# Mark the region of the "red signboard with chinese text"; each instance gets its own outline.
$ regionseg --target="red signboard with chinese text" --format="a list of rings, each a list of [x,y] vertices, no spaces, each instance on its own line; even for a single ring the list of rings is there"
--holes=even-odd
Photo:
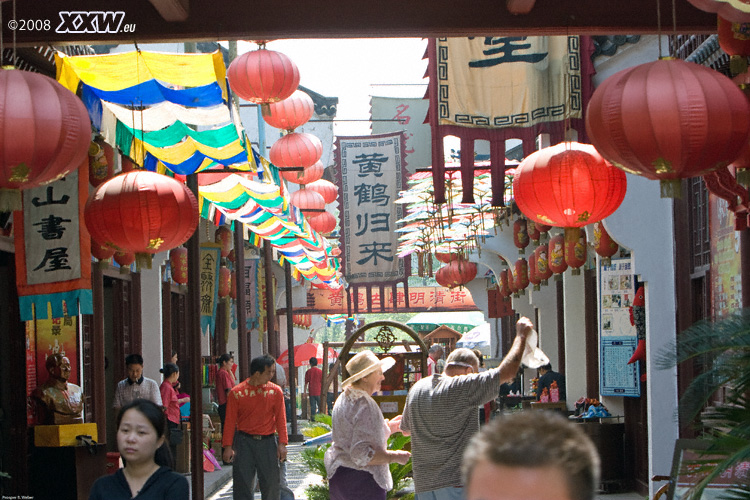
[[[393,293],[391,288],[385,289],[385,310],[380,309],[383,299],[378,289],[373,289],[369,302],[364,288],[358,289],[356,297],[352,291],[352,311],[361,313],[367,311],[368,303],[372,304],[372,312],[417,312],[428,311],[433,312],[466,310],[471,311],[478,310],[468,290],[464,288],[449,289],[441,287],[410,287],[408,291],[409,307],[406,306],[406,297],[403,288],[397,288],[396,297],[397,308],[393,307]],[[348,314],[347,299],[347,293],[344,289],[335,290],[313,289],[307,293],[307,306],[303,308],[294,308],[295,313],[338,314]]]

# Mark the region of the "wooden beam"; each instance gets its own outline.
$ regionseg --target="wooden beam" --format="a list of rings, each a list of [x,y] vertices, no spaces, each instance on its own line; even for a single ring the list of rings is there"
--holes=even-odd
[[[189,0],[149,0],[159,13],[164,20],[168,22],[182,22],[188,20],[189,10]]]
[[[496,0],[480,0],[459,4],[451,0],[380,0],[376,2],[341,2],[337,0],[252,2],[241,0],[191,0],[188,15],[182,22],[166,22],[157,8],[180,0],[131,0],[125,4],[119,0],[67,0],[63,12],[124,12],[124,18],[116,32],[86,33],[56,32],[61,23],[61,5],[57,2],[16,2],[16,19],[50,20],[47,30],[17,30],[15,41],[18,46],[45,45],[49,43],[141,43],[161,41],[310,38],[416,37],[583,34],[587,35],[654,34],[659,31],[656,4],[653,0],[537,0],[532,11],[525,15],[511,15],[505,7],[505,2]],[[682,34],[716,33],[716,15],[701,11],[682,0],[675,3],[676,32]],[[13,19],[13,2],[2,2],[3,37],[7,45],[13,40],[13,33],[8,27],[8,20]],[[672,32],[672,3],[660,2],[661,31],[666,35]]]

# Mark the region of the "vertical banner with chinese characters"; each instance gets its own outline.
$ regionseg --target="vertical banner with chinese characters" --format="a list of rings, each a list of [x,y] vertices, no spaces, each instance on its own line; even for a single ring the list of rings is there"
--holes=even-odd
[[[221,254],[221,245],[214,243],[202,243],[200,255],[200,275],[201,331],[205,334],[208,330],[213,336],[216,309],[218,302],[218,279]]]
[[[404,261],[397,256],[398,235],[395,231],[396,221],[403,217],[403,205],[394,203],[405,184],[404,145],[404,132],[397,133],[358,137],[338,137],[336,143],[336,157],[339,175],[339,196],[341,216],[341,245],[344,257],[345,278],[351,284],[392,283],[403,280],[406,276]]]
[[[36,336],[33,322],[29,321],[25,323],[26,351],[26,379],[27,423],[31,427],[35,422],[35,410],[31,396],[34,390],[37,386],[36,367]]]
[[[711,269],[710,277],[711,281],[712,317],[721,318],[742,308],[742,296],[740,238],[740,232],[734,230],[734,213],[728,209],[727,201],[711,194],[709,194],[709,222]]]
[[[404,150],[406,163],[412,172],[416,169],[429,167],[432,163],[431,156],[431,131],[429,123],[425,123],[425,119],[429,106],[429,100],[422,98],[405,98],[381,97],[373,96],[371,100],[372,134],[379,134],[404,131],[405,137],[405,146]]]
[[[257,277],[258,259],[246,259],[244,267],[244,303],[246,318],[246,328],[249,330],[258,326],[258,281]]]
[[[559,121],[572,118],[581,118],[583,105],[579,40],[577,36],[533,36],[529,37],[478,37],[438,39],[438,107],[440,124],[490,128],[527,127],[543,122]]]
[[[90,238],[84,222],[83,212],[88,193],[88,164],[86,160],[78,170],[59,180],[43,186],[23,191],[23,211],[14,213],[16,262],[17,269],[16,280],[19,298],[21,320],[30,321],[36,318],[46,319],[50,304],[52,317],[60,318],[65,315],[92,314],[91,269]]]
[[[610,266],[600,266],[600,295],[599,308],[601,332],[600,339],[600,391],[603,396],[627,396],[636,397],[640,396],[639,363],[627,364],[634,352],[638,342],[636,328],[630,321],[630,310],[634,297],[634,275],[631,266],[631,259],[627,259],[612,259]]]

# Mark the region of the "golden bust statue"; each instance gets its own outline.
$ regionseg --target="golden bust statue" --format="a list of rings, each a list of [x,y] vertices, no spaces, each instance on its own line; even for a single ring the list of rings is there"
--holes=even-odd
[[[33,394],[37,401],[37,409],[38,423],[46,425],[79,423],[83,422],[82,412],[83,408],[83,393],[81,387],[67,382],[71,372],[71,367],[69,359],[63,355],[58,353],[48,357],[46,361],[46,368],[50,374],[48,380],[36,388]]]

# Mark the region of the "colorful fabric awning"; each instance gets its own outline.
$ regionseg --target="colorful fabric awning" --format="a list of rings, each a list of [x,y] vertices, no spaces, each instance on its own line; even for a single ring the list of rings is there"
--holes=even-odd
[[[82,98],[93,124],[107,141],[144,168],[161,172],[167,169],[176,174],[185,175],[222,166],[249,172],[245,174],[202,174],[199,178],[202,212],[207,217],[213,205],[224,217],[242,222],[259,238],[267,239],[294,268],[295,277],[304,277],[316,285],[337,288],[341,286],[337,259],[329,257],[331,245],[313,230],[298,210],[292,207],[275,167],[251,149],[228,98],[224,60],[218,51],[211,54],[169,54],[135,51],[129,53],[92,56],[67,56],[61,53],[56,55],[58,81],[75,93],[81,83]]]

